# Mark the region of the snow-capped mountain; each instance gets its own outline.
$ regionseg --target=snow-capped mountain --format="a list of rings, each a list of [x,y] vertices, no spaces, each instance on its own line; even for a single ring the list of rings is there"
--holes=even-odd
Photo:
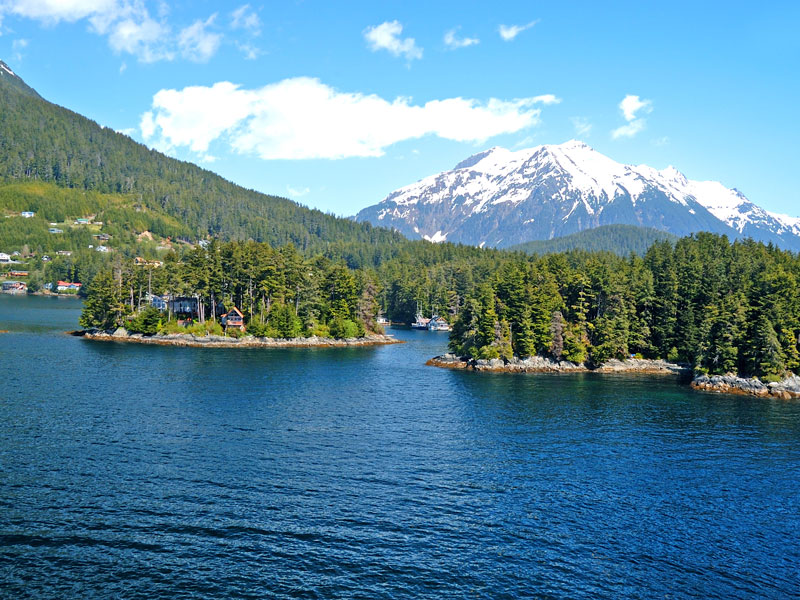
[[[740,192],[713,181],[691,181],[672,166],[660,171],[645,165],[634,166],[620,164],[574,139],[561,145],[545,145],[517,151],[496,147],[463,160],[453,170],[434,175],[395,191],[378,204],[358,212],[357,220],[397,229],[406,235],[438,242],[447,240],[481,246],[505,247],[532,240],[549,239],[608,224],[628,224],[652,227],[680,235],[701,231],[724,233],[732,237],[751,237],[800,251],[800,219],[768,212],[752,203]]]

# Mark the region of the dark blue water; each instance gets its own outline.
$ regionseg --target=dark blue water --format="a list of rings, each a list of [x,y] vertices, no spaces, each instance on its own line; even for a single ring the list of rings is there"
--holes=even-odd
[[[365,349],[225,350],[170,348],[90,342],[61,333],[75,327],[80,305],[76,300],[0,297],[0,357],[4,379],[0,388],[0,594],[4,597],[96,598],[788,598],[800,594],[800,403],[694,393],[669,379],[649,377],[471,374],[422,366],[427,358],[444,350],[446,334],[395,330],[408,344]]]

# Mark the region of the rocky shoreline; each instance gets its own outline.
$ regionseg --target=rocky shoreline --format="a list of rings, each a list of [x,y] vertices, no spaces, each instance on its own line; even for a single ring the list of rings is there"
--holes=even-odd
[[[158,334],[147,336],[140,334],[132,334],[121,328],[113,332],[99,331],[77,331],[71,333],[89,340],[96,341],[133,343],[169,346],[215,348],[279,348],[300,347],[304,348],[321,347],[355,347],[404,343],[390,335],[380,334],[372,334],[364,337],[341,339],[315,337],[286,339],[262,338],[247,336],[238,339],[214,335],[197,336],[192,334]]]
[[[622,361],[613,359],[595,367],[537,356],[521,359],[516,357],[509,361],[498,359],[485,360],[463,359],[453,354],[445,354],[431,359],[425,364],[443,368],[472,370],[478,372],[517,373],[608,373],[675,375],[690,378],[692,373],[688,367],[661,360],[629,359]],[[748,379],[731,375],[717,376],[699,375],[692,379],[690,385],[692,389],[710,392],[749,395],[776,398],[786,400],[800,398],[800,376],[793,375],[779,382],[766,384],[756,378]]]
[[[769,397],[787,400],[796,398],[800,398],[800,377],[793,375],[780,381],[766,384],[756,378],[749,379],[730,375],[702,375],[695,378],[691,383],[691,387],[696,390],[720,393],[752,395],[763,397]]]
[[[508,362],[501,359],[473,359],[469,360],[460,358],[453,354],[445,354],[431,359],[425,364],[444,368],[465,369],[484,372],[531,373],[573,373],[577,372],[594,373],[628,373],[686,375],[691,371],[686,367],[661,360],[635,359],[620,360],[612,359],[596,367],[590,367],[584,364],[578,364],[567,361],[557,361],[546,357],[534,356],[523,359],[515,357]]]

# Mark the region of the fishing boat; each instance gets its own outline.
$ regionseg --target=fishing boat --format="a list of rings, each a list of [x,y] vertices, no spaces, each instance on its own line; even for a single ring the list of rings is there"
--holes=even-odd
[[[417,313],[415,321],[411,323],[411,328],[414,329],[427,330],[429,325],[430,319],[423,317],[421,313]]]
[[[428,321],[427,328],[430,331],[450,331],[450,325],[442,318],[437,315],[433,315],[431,319]]]

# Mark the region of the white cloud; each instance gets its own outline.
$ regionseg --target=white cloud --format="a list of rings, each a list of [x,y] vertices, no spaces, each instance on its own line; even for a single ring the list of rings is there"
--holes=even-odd
[[[178,44],[183,57],[194,62],[202,63],[207,61],[215,54],[219,47],[222,35],[207,31],[207,28],[211,26],[216,17],[216,13],[209,17],[206,21],[198,20],[191,25],[181,30],[178,39]]]
[[[535,106],[549,101],[550,95],[510,100],[490,99],[486,102],[458,97],[413,104],[410,98],[387,100],[376,95],[340,92],[312,78],[300,77],[285,80],[249,91],[229,82],[219,82],[210,87],[188,87],[181,90],[161,90],[153,98],[152,109],[141,116],[140,126],[144,140],[161,150],[184,146],[197,153],[206,153],[213,142],[225,143],[236,152],[256,155],[263,159],[330,159],[383,156],[387,147],[400,141],[432,136],[462,142],[481,142],[499,134],[519,132],[540,123],[541,109]]]
[[[294,188],[287,184],[286,188],[289,195],[293,197],[301,197],[306,195],[310,192],[310,188],[306,187],[299,189]]]
[[[64,21],[72,23],[85,18],[118,11],[122,8],[117,0],[6,0],[0,3],[0,14],[9,14],[41,21],[51,25]]]
[[[89,31],[106,37],[113,52],[131,54],[141,62],[150,63],[162,60],[173,60],[178,50],[191,60],[204,62],[215,52],[219,45],[220,35],[204,31],[211,21],[199,21],[182,30],[178,36],[173,35],[172,27],[166,21],[170,7],[164,2],[158,2],[156,17],[151,15],[145,0],[0,0],[0,20],[9,15],[38,21],[46,26],[54,26],[62,22],[73,23],[83,20],[89,21]],[[254,20],[243,13],[241,17],[243,26],[252,26]]]
[[[476,38],[472,38],[466,37],[460,38],[456,35],[459,28],[455,28],[446,32],[444,36],[444,42],[448,49],[457,49],[479,44],[480,40]]]
[[[621,137],[633,137],[645,128],[646,122],[646,118],[637,116],[637,113],[643,112],[646,114],[652,113],[652,103],[650,100],[642,99],[637,95],[629,95],[625,96],[618,106],[627,123],[613,130],[611,133],[612,139],[617,139]]]
[[[538,19],[523,25],[509,25],[511,26],[501,25],[498,28],[498,32],[504,41],[512,41],[521,33],[526,30],[531,28],[537,24],[539,21]]]
[[[136,131],[136,128],[125,128],[123,129],[116,130],[118,134],[119,133],[125,135],[131,138]]]
[[[626,121],[633,121],[636,117],[636,113],[640,110],[645,109],[645,112],[651,112],[652,108],[651,107],[652,104],[650,100],[643,100],[637,95],[626,95],[624,99],[620,102],[619,107]]]
[[[540,103],[545,105],[558,104],[561,102],[561,99],[552,94],[546,94],[542,95],[536,96],[532,98],[533,102]]]
[[[614,129],[611,134],[613,139],[617,139],[621,137],[633,137],[644,129],[646,123],[644,119],[637,119],[627,124]]]
[[[366,28],[363,33],[364,37],[372,51],[386,50],[395,57],[403,56],[410,61],[414,59],[421,59],[423,55],[423,49],[417,46],[414,38],[410,38],[400,39],[403,27],[397,20]]]
[[[258,58],[264,52],[257,47],[253,46],[252,44],[239,42],[237,40],[236,45],[237,49],[243,54],[246,60],[254,60]]]
[[[16,61],[22,61],[24,56],[23,52],[25,48],[27,48],[29,41],[25,39],[17,39],[12,41],[12,46],[13,56]]]
[[[573,117],[569,120],[571,120],[575,133],[579,137],[585,137],[590,134],[592,129],[592,125],[587,118],[583,117]]]
[[[662,136],[664,137],[657,138],[653,140],[652,141],[653,145],[661,147],[662,146],[668,145],[670,142],[670,138],[666,136]]]
[[[98,29],[98,33],[108,33],[109,44],[114,51],[118,53],[124,52],[135,56],[142,62],[151,63],[163,60],[173,60],[174,52],[168,48],[167,43],[171,29],[163,23],[154,20],[148,16],[142,19],[127,18],[112,23],[108,29]]]
[[[251,8],[249,4],[244,4],[231,13],[231,27],[235,29],[244,29],[249,31],[254,35],[259,35],[260,33],[261,21],[256,12]]]

